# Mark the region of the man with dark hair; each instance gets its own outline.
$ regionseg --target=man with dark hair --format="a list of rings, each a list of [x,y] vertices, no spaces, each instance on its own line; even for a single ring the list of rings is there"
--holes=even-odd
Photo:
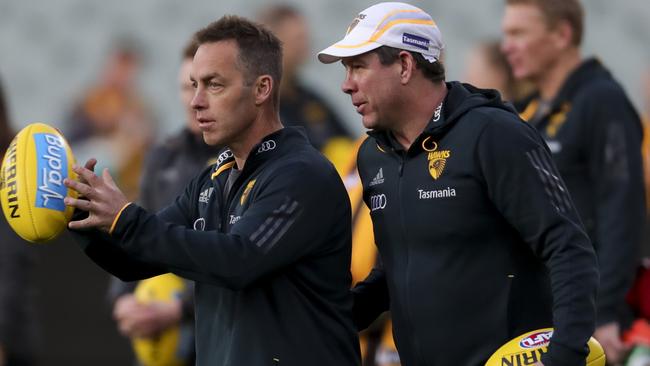
[[[578,0],[507,0],[502,26],[504,34],[502,49],[511,65],[515,77],[520,80],[530,80],[537,91],[519,104],[521,116],[540,131],[547,143],[560,173],[566,184],[598,256],[601,277],[597,301],[597,325],[594,337],[601,342],[610,363],[622,362],[626,349],[619,334],[631,324],[632,313],[624,298],[631,286],[639,259],[639,247],[645,218],[644,189],[641,150],[643,132],[639,117],[622,88],[605,67],[595,58],[582,59],[579,49],[583,32],[583,10]]]
[[[89,161],[85,168],[75,167],[81,181],[66,180],[66,184],[84,196],[78,199],[66,197],[66,204],[77,208],[77,217],[68,225],[82,240],[82,247],[87,255],[105,269],[124,280],[135,280],[169,272],[195,281],[197,365],[359,365],[358,339],[351,317],[352,298],[350,294],[350,206],[345,189],[333,166],[313,148],[298,129],[283,127],[278,117],[278,85],[281,75],[281,46],[276,37],[265,29],[243,18],[227,15],[195,34],[199,46],[193,60],[191,77],[195,92],[192,102],[206,144],[227,146],[214,165],[195,177],[175,201],[154,216],[127,200],[105,170],[100,178],[91,171],[95,162]]]
[[[585,364],[586,344],[593,331],[595,312],[593,305],[598,278],[595,254],[547,149],[538,132],[520,120],[514,110],[500,100],[498,93],[455,82],[445,82],[440,59],[443,46],[440,31],[426,12],[408,4],[391,2],[374,5],[358,14],[343,39],[318,54],[323,63],[342,62],[346,73],[341,89],[349,95],[370,135],[359,148],[358,169],[363,184],[365,204],[370,208],[376,242],[383,265],[374,269],[365,281],[355,287],[354,316],[360,330],[384,311],[391,310],[395,340],[403,365],[484,365],[492,353],[513,337],[535,329],[553,326],[555,330],[543,362],[548,366]],[[381,53],[394,55],[381,62]]]

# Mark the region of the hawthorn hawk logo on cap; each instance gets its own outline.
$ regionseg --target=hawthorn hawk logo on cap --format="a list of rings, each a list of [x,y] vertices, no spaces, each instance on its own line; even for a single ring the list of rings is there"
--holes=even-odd
[[[359,13],[351,23],[349,26],[347,31],[346,34],[349,34],[357,25],[360,21],[366,18],[366,15],[362,13]]]

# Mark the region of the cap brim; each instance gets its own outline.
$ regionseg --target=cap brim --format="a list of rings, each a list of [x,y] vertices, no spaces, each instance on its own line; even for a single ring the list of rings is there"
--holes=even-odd
[[[320,62],[327,64],[333,63],[338,61],[342,59],[342,58],[356,56],[373,50],[382,46],[381,44],[374,42],[368,42],[360,46],[350,46],[343,44],[343,40],[327,48],[318,53],[318,58]]]

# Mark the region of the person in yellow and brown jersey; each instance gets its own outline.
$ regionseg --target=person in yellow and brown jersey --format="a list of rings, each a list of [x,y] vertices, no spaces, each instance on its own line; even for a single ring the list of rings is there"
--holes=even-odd
[[[357,154],[359,147],[366,137],[364,136],[356,141],[350,148],[347,154],[349,160],[343,164],[342,174],[345,185],[350,198],[352,211],[352,252],[351,269],[353,286],[364,280],[380,260],[375,243],[370,212],[363,200],[363,186],[357,171]],[[387,313],[383,316],[379,318],[365,331],[360,334],[360,340],[363,362],[363,366],[400,366],[399,355],[393,339],[392,322]]]
[[[598,256],[601,275],[597,301],[597,320],[595,336],[604,347],[609,363],[616,364],[624,358],[626,351],[619,334],[630,324],[631,312],[624,298],[632,283],[639,256],[639,247],[645,215],[643,174],[641,156],[642,128],[639,117],[623,89],[601,62],[595,58],[582,58],[580,51],[584,19],[583,8],[578,0],[507,0],[502,26],[504,34],[502,49],[511,65],[515,78],[531,80],[537,91],[519,105],[522,117],[539,130],[551,150],[553,158],[574,202]]]
[[[140,176],[145,160],[146,153],[151,147],[157,132],[157,122],[152,108],[137,86],[138,75],[143,69],[144,55],[138,43],[131,39],[120,39],[110,50],[97,81],[92,84],[73,104],[62,129],[71,145],[78,161],[85,161],[91,156],[99,156],[103,167],[107,167],[116,177],[130,199],[135,199],[138,195]]]

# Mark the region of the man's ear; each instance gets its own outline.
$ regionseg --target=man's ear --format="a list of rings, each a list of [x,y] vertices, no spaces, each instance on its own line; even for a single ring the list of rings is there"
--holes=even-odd
[[[260,75],[256,80],[254,85],[255,103],[257,105],[261,105],[267,100],[271,98],[272,92],[274,87],[274,83],[273,78],[269,75]]]
[[[554,41],[558,49],[565,49],[571,46],[573,41],[574,31],[568,21],[561,21],[555,26],[554,33]]]
[[[398,56],[399,58],[398,62],[400,66],[400,80],[403,85],[407,84],[411,79],[415,70],[416,66],[416,62],[413,56],[410,52],[406,51],[401,51]]]

